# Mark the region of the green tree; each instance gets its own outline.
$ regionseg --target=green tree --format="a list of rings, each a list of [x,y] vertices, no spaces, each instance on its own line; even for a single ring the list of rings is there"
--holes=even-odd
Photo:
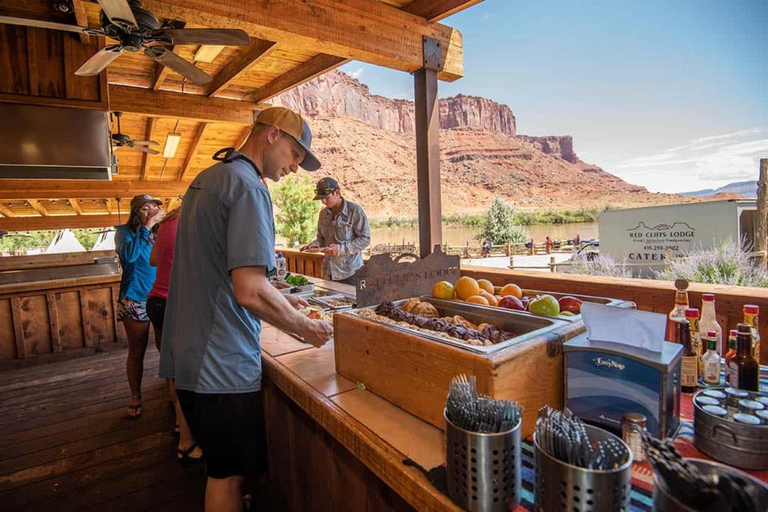
[[[523,243],[529,239],[529,233],[526,229],[515,222],[515,211],[514,206],[506,203],[497,196],[486,214],[483,231],[474,238],[480,241],[487,240],[496,245],[505,244],[509,242],[514,243]]]
[[[313,240],[316,232],[318,214],[321,208],[320,203],[313,200],[315,192],[314,182],[307,176],[300,177],[293,175],[283,180],[273,191],[274,203],[278,211],[276,216],[277,226],[277,232],[286,239],[289,247],[305,244]]]
[[[90,251],[95,244],[100,232],[106,228],[84,228],[80,229],[71,229],[75,237],[83,246],[86,250]]]
[[[12,252],[23,252],[31,249],[44,248],[48,246],[54,238],[56,231],[48,230],[40,230],[36,231],[13,231],[4,236],[0,240],[0,250],[4,250]]]

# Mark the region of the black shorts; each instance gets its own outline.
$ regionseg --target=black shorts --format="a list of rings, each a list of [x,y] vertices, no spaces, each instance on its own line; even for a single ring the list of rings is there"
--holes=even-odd
[[[177,389],[177,395],[186,419],[191,431],[204,453],[208,477],[220,479],[236,475],[245,476],[258,476],[266,472],[266,443],[263,400],[263,392],[235,394],[203,394]]]
[[[162,332],[163,327],[163,323],[166,305],[167,300],[163,298],[154,296],[149,296],[146,302],[146,313],[155,329]]]

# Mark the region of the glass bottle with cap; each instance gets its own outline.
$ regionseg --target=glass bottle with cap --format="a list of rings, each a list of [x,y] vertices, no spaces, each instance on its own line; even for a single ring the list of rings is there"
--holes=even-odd
[[[737,327],[737,353],[730,362],[731,374],[731,385],[741,390],[755,391],[759,391],[759,366],[756,360],[752,354],[752,341],[751,324],[741,323]]]
[[[759,360],[760,354],[760,346],[759,323],[759,306],[757,305],[748,304],[743,306],[744,319],[744,323],[750,324],[752,326],[753,346],[753,356]]]
[[[697,356],[698,373],[699,377],[703,374],[702,357],[703,353],[706,352],[706,346],[702,347],[701,335],[699,326],[700,324],[700,311],[696,308],[686,308],[684,314],[690,325],[691,338],[694,350],[696,352]]]
[[[717,353],[723,355],[722,333],[722,329],[720,325],[717,321],[715,305],[715,295],[706,293],[702,295],[702,305],[700,322],[699,326],[701,332],[716,331],[718,340],[717,345]]]
[[[720,356],[716,351],[716,347],[717,339],[715,331],[708,331],[706,335],[703,339],[707,346],[707,352],[701,357],[703,370],[701,375],[701,379],[704,385],[711,386],[720,386],[721,360]]]
[[[729,347],[728,352],[724,355],[725,363],[725,378],[726,386],[735,386],[735,383],[732,383],[731,375],[730,362],[736,354],[737,340],[737,332],[735,329],[731,329],[729,337]]]
[[[668,316],[665,339],[668,341],[679,343],[678,334],[678,323],[685,318],[685,311],[689,306],[689,302],[687,290],[689,284],[687,280],[683,279],[676,279],[675,284],[676,289],[674,306]]]
[[[688,321],[684,319],[678,323],[678,338],[683,346],[683,351],[681,365],[681,376],[682,392],[687,393],[692,393],[696,391],[698,380],[698,356],[693,347],[693,343],[691,338],[690,325]]]
[[[643,433],[646,429],[646,425],[647,421],[645,415],[638,413],[630,412],[623,416],[621,427],[623,440],[631,449],[634,461],[642,461],[646,460],[646,455],[643,442]]]
[[[276,276],[278,280],[283,281],[287,276],[287,262],[282,253],[283,252],[279,252],[276,259]]]

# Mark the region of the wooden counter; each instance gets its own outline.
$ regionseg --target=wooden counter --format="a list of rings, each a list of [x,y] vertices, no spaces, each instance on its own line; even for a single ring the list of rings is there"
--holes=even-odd
[[[437,490],[418,469],[402,464],[408,457],[428,470],[444,462],[443,434],[440,430],[382,399],[336,373],[332,341],[318,350],[271,326],[265,325],[262,338],[266,416],[269,445],[271,477],[285,510],[458,510],[447,497]],[[353,286],[315,280],[321,286],[337,291],[354,294]]]

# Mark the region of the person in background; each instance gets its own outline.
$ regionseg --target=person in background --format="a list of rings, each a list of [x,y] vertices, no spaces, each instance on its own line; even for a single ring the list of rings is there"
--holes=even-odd
[[[130,205],[130,213],[127,223],[117,227],[115,235],[116,252],[119,257],[122,271],[117,308],[117,320],[123,323],[128,341],[127,376],[132,395],[127,410],[128,418],[135,419],[142,415],[141,388],[144,357],[148,343],[150,322],[146,310],[147,295],[155,280],[155,268],[149,264],[149,257],[154,240],[155,227],[163,219],[162,201],[142,193],[132,198]]]
[[[149,259],[150,265],[156,266],[156,278],[153,286],[148,295],[146,309],[155,331],[155,338],[157,349],[161,349],[163,325],[175,245],[180,209],[178,208],[165,215],[163,221],[159,224],[155,243],[152,248]],[[172,379],[167,379],[170,399],[173,401],[176,419],[174,432],[180,435],[177,450],[177,459],[183,463],[189,463],[203,460],[202,451],[193,437],[180,406]]]
[[[177,396],[192,433],[204,452],[208,477],[204,509],[208,512],[240,512],[243,507],[242,485],[245,476],[259,476],[266,467],[260,335],[262,319],[280,330],[295,334],[318,348],[332,337],[332,325],[322,320],[313,320],[296,310],[309,305],[305,299],[281,294],[268,280],[276,268],[274,215],[271,198],[262,178],[277,182],[284,176],[297,172],[299,166],[312,172],[321,165],[310,150],[312,133],[301,116],[284,107],[272,107],[261,111],[256,118],[250,135],[240,150],[225,147],[213,156],[218,163],[201,172],[190,185],[185,195],[176,238],[176,248],[167,300],[160,363],[160,376],[174,379]]]
[[[327,177],[319,180],[316,186],[316,195],[314,199],[322,201],[325,207],[319,214],[317,235],[314,241],[302,247],[301,251],[320,249],[325,255],[322,268],[322,278],[355,285],[355,272],[363,266],[362,251],[369,245],[371,240],[369,223],[366,214],[360,206],[342,197],[338,183],[333,178]]]

